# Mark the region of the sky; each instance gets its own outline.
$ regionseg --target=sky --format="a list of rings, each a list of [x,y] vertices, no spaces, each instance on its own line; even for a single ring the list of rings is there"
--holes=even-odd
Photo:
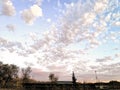
[[[42,81],[47,81],[50,73],[54,73],[60,80],[71,80],[72,71],[74,71],[77,79],[77,81],[84,82],[106,81],[115,80],[120,80],[120,71],[119,73],[120,67],[120,0],[0,0],[0,59],[3,63],[14,64],[22,68],[29,66],[32,68],[31,78]],[[96,75],[98,79],[96,81]]]

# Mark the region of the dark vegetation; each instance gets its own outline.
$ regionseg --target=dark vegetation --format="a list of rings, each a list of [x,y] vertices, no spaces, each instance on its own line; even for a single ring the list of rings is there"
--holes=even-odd
[[[111,81],[107,83],[103,82],[95,83],[80,83],[76,82],[77,79],[75,78],[74,71],[72,77],[72,81],[58,81],[58,77],[55,74],[51,73],[50,73],[48,77],[50,81],[49,82],[45,82],[37,81],[33,79],[31,79],[31,71],[32,73],[31,67],[21,68],[13,64],[5,64],[1,62],[0,63],[0,90],[120,90],[120,82],[116,81]]]
[[[54,82],[58,81],[58,77],[53,74],[54,73],[50,73],[49,78],[50,81],[54,83]]]
[[[22,87],[22,83],[33,82],[35,82],[35,80],[30,79],[31,69],[30,67],[20,69],[19,67],[13,64],[5,64],[1,62],[0,63],[0,88],[5,88],[18,87]]]

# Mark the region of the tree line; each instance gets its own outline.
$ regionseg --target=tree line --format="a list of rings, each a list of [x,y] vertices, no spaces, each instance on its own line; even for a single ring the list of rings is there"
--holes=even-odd
[[[19,67],[13,64],[5,64],[2,62],[0,62],[0,88],[1,88],[13,87],[22,86],[22,83],[29,82],[34,82],[35,80],[30,79],[30,75],[32,70],[31,69],[30,67],[22,68]]]
[[[16,65],[12,64],[4,64],[4,63],[0,61],[0,88],[4,88],[17,87],[22,87],[22,84],[25,83],[29,83],[33,82],[31,83],[35,82],[33,83],[38,82],[36,80],[32,79],[31,78],[31,74],[32,70],[30,66],[29,68],[29,66],[25,68],[21,68]],[[55,74],[51,73],[50,73],[48,77],[50,81],[50,82],[55,83],[58,79],[58,78]]]

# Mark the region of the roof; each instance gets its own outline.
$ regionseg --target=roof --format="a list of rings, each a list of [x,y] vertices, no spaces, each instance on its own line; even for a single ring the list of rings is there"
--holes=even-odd
[[[72,81],[58,81],[55,83],[60,84],[73,84]]]
[[[66,84],[70,85],[73,84],[72,81],[57,81],[54,83],[48,82],[44,82],[32,83],[24,83],[24,85],[41,85],[48,84],[46,85],[51,84],[49,85],[54,84]]]

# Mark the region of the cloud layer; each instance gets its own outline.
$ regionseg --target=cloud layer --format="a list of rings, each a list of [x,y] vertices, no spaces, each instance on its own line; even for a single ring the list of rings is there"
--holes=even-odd
[[[94,73],[94,71],[98,71],[100,76],[100,77],[104,77],[109,76],[110,78],[119,74],[120,73],[116,71],[119,70],[120,54],[120,47],[119,49],[120,41],[120,35],[119,37],[120,32],[117,28],[120,26],[120,15],[119,11],[120,5],[119,0],[113,1],[115,0],[106,0],[102,1],[100,0],[92,1],[92,2],[89,0],[85,2],[81,2],[80,0],[79,1],[75,3],[65,4],[66,9],[62,11],[64,13],[58,17],[58,21],[54,24],[52,24],[49,30],[39,34],[35,32],[29,32],[30,44],[29,41],[27,42],[11,41],[6,39],[2,37],[0,37],[0,50],[6,51],[6,50],[10,52],[11,53],[16,53],[20,56],[24,57],[25,59],[27,58],[26,62],[23,62],[27,65],[32,65],[32,67],[35,67],[40,68],[43,76],[47,73],[48,75],[48,72],[55,72],[61,75],[63,74],[63,73],[70,76],[72,71],[76,71],[77,75],[81,75],[82,79],[86,78],[87,79],[91,78]],[[43,16],[42,8],[41,8],[39,4],[36,3],[40,2],[41,4],[41,0],[37,0],[30,8],[22,10],[20,14],[21,14],[22,19],[28,24],[33,24],[38,18]],[[3,14],[9,16],[13,16],[15,13],[15,9],[11,1],[10,0],[6,0],[4,1],[3,2]],[[14,31],[15,27],[14,25],[10,24],[6,26],[9,30]],[[104,46],[108,47],[106,48],[102,48],[102,49],[107,51],[106,52],[99,49]],[[32,72],[42,75],[41,74],[37,69],[36,72]],[[117,29],[118,30],[112,31],[113,28]],[[112,75],[108,75],[108,73],[113,73]],[[48,22],[52,21],[48,19]],[[98,56],[102,54],[102,57]],[[107,46],[108,44],[112,46]],[[59,3],[60,5],[60,0]]]

